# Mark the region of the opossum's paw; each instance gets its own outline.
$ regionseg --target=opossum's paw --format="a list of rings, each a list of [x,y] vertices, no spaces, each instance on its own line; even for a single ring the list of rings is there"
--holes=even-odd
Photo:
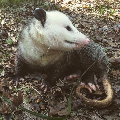
[[[99,86],[97,84],[89,83],[88,84],[88,85],[91,89],[95,91],[98,90],[99,90]]]
[[[83,83],[81,84],[84,84],[90,87],[91,90],[94,91],[99,90],[99,86],[97,85],[95,81],[95,77],[93,73],[87,72],[82,78],[81,82]]]
[[[74,74],[64,77],[64,81],[65,81],[78,78],[79,76],[77,74]]]
[[[79,71],[75,73],[68,76],[64,77],[64,81],[70,80],[74,80],[78,79],[79,76],[80,78],[81,72]]]
[[[12,78],[14,79],[10,81],[9,84],[11,84],[15,83],[16,88],[18,86],[18,82],[20,82],[24,83],[25,79],[21,77],[14,77],[16,78]]]
[[[40,89],[41,89],[45,92],[43,93],[47,92],[48,86],[42,83],[40,85]]]
[[[90,83],[90,82],[86,84],[86,83],[81,82],[80,86],[81,85],[85,85],[88,86],[91,90],[91,94],[92,92],[92,91],[96,91],[99,90],[99,86],[96,84]]]
[[[44,80],[46,79],[42,79],[40,86],[40,90],[41,89],[45,92],[43,93],[47,92],[47,91],[49,88],[49,83]]]
[[[52,82],[51,82],[46,78],[47,79],[42,79],[40,86],[40,90],[41,89],[45,92],[43,93],[47,92],[48,89],[49,91],[50,87],[51,89],[53,85]]]
[[[46,80],[47,76],[46,74],[43,74],[36,72],[35,73],[31,75],[32,80],[33,79],[36,79],[40,81],[40,82],[39,86],[40,84],[40,89],[42,89],[45,93],[47,91],[49,84],[49,82],[48,84]]]

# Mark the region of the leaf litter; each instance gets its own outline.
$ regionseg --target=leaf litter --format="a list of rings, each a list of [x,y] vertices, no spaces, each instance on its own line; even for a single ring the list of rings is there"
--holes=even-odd
[[[17,45],[18,36],[22,25],[25,24],[26,19],[28,19],[32,16],[33,10],[37,7],[42,7],[46,10],[50,10],[55,9],[59,10],[68,15],[70,19],[78,30],[87,35],[91,39],[102,46],[106,52],[109,58],[110,62],[110,68],[109,77],[115,92],[115,97],[112,105],[107,108],[102,110],[87,108],[76,97],[75,92],[73,92],[72,107],[72,111],[68,119],[71,120],[101,120],[110,119],[108,120],[116,119],[114,120],[120,119],[120,90],[120,15],[120,4],[117,0],[115,5],[114,1],[105,1],[107,6],[103,6],[103,2],[101,0],[101,6],[95,1],[89,1],[85,0],[81,1],[65,0],[64,1],[60,0],[56,1],[52,0],[46,0],[44,6],[42,5],[30,3],[28,4],[22,4],[16,8],[8,7],[4,9],[0,9],[0,23],[1,21],[0,32],[0,71],[2,71],[1,75],[0,73],[1,82],[3,78],[8,80],[9,83],[13,78],[15,71],[15,64],[14,64]],[[67,115],[68,110],[67,106],[68,104],[68,100],[71,88],[70,84],[69,86],[65,86],[65,83],[61,80],[57,83],[55,87],[52,88],[52,91],[47,91],[45,94],[40,88],[40,81],[36,78],[31,78],[27,74],[24,79],[20,81],[18,88],[23,94],[24,99],[23,100],[22,106],[30,110],[43,114],[51,116],[63,116]],[[21,114],[21,119],[29,120],[38,119],[38,118],[32,115],[28,114],[24,112],[14,112],[14,116],[18,119]],[[15,84],[9,84],[9,87],[13,95],[15,91]],[[114,14],[110,13],[110,5],[111,9],[115,9]],[[103,12],[99,11],[103,8]],[[105,10],[105,7],[108,7],[107,10]]]

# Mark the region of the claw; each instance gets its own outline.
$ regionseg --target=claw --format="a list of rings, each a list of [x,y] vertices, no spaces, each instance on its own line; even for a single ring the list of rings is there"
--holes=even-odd
[[[75,75],[72,76],[75,78],[77,78],[79,76],[75,74]]]
[[[64,77],[64,81],[70,80],[74,79],[73,80],[79,77],[80,75],[81,74],[77,72],[77,73],[69,75],[69,76]]]
[[[47,89],[47,85],[44,90],[44,93],[46,93]]]
[[[91,94],[92,92],[92,91],[90,87],[86,85],[85,84],[85,88],[87,88],[88,89]]]
[[[16,87],[18,86],[18,79],[15,83]]]
[[[13,82],[13,80],[12,80],[9,82],[10,86]]]
[[[96,85],[97,90],[100,90],[98,85]]]
[[[68,78],[72,79],[73,77],[71,74]]]
[[[42,85],[41,88],[42,90],[44,87],[44,85]]]
[[[85,83],[81,82],[80,85],[85,85]]]
[[[96,91],[96,86],[94,84],[90,83],[88,83],[88,85],[91,89],[92,90]]]

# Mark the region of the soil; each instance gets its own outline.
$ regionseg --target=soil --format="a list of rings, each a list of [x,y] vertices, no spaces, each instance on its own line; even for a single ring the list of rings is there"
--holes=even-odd
[[[11,85],[11,81],[14,79],[15,69],[15,55],[17,47],[18,38],[21,27],[25,24],[26,20],[33,16],[33,12],[35,8],[40,7],[44,8],[46,10],[58,10],[68,15],[70,19],[78,30],[86,35],[95,42],[102,46],[106,52],[110,62],[110,69],[108,74],[114,91],[114,99],[112,103],[109,107],[103,109],[89,108],[87,107],[76,97],[75,90],[73,90],[72,97],[72,101],[71,114],[65,120],[119,120],[120,118],[120,3],[119,1],[113,2],[115,1],[108,1],[100,2],[101,4],[95,1],[89,1],[85,0],[81,1],[66,0],[62,1],[61,0],[55,1],[54,0],[50,1],[45,0],[43,3],[22,3],[18,5],[8,6],[5,8],[0,8],[0,59],[0,82],[1,80],[0,87],[0,91],[3,91],[3,86],[6,86],[8,87],[11,93],[12,97],[18,90],[22,92],[23,96],[23,103],[20,105],[28,109],[45,115],[54,116],[66,116],[68,113],[68,101],[70,94],[71,89],[75,81],[72,81],[72,83],[65,83],[61,79],[52,89],[52,90],[45,93],[40,88],[40,80],[35,77],[30,78],[27,74],[18,84],[17,89],[14,81]],[[24,119],[25,120],[36,120],[41,119],[37,117],[17,109],[12,113],[15,119],[18,120]],[[1,119],[2,117],[2,111],[1,114]],[[2,84],[3,81],[5,85]],[[43,77],[43,75],[40,76]]]

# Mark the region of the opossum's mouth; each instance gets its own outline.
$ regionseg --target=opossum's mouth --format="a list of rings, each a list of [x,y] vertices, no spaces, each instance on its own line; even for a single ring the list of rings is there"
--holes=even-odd
[[[69,41],[67,40],[63,40],[67,43],[72,44],[77,44],[79,43]]]

